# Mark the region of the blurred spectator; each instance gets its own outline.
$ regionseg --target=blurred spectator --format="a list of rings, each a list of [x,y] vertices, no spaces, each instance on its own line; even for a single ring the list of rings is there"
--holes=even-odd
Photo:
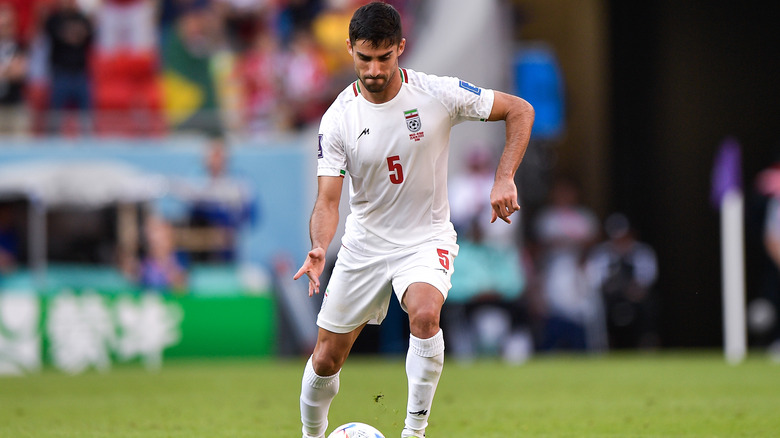
[[[300,29],[306,29],[311,30],[313,21],[321,11],[323,7],[323,0],[285,0],[280,7],[277,23],[277,27],[280,38],[285,44],[291,40],[295,32]]]
[[[195,9],[204,9],[210,7],[212,0],[159,0],[158,5],[158,17],[160,36],[160,45],[165,46],[170,33],[174,31],[176,24],[179,20],[187,11]]]
[[[273,33],[262,30],[255,35],[252,47],[241,55],[237,61],[235,69],[235,74],[240,84],[239,102],[242,130],[248,134],[260,134],[274,131],[286,125],[284,112],[279,110],[278,106],[281,99],[281,89],[283,57],[279,49],[278,42]]]
[[[101,52],[147,52],[155,47],[157,35],[154,24],[155,18],[155,4],[153,0],[102,0],[96,15],[97,47]]]
[[[189,204],[189,226],[196,231],[190,236],[195,240],[200,240],[204,244],[196,244],[201,248],[195,248],[191,257],[192,261],[231,263],[236,261],[236,248],[238,236],[244,226],[252,224],[256,215],[254,198],[249,185],[239,178],[229,174],[228,161],[228,149],[221,138],[215,138],[208,147],[204,156],[204,164],[208,174],[206,180],[198,184],[185,183],[175,188],[181,198]],[[195,242],[189,242],[190,246]],[[196,237],[200,234],[201,238]]]
[[[756,183],[761,194],[768,197],[763,226],[763,243],[765,251],[771,262],[771,269],[765,273],[762,295],[765,311],[759,312],[754,308],[751,313],[765,313],[767,317],[759,318],[766,321],[764,331],[768,334],[769,342],[769,352],[773,360],[780,362],[780,326],[777,315],[780,310],[780,166],[780,159],[777,159],[771,166],[759,173]],[[752,326],[762,325],[753,321]],[[757,319],[754,315],[751,319]]]
[[[15,224],[13,211],[11,207],[6,204],[0,204],[0,277],[16,269],[18,261],[18,257],[20,252],[20,236]]]
[[[93,39],[93,25],[89,18],[79,10],[77,0],[59,0],[57,6],[47,18],[44,29],[49,41],[50,107],[51,116],[49,120],[48,129],[50,133],[57,133],[60,129],[62,112],[72,108],[78,109],[83,131],[91,132],[90,112],[91,108],[91,91],[88,64],[88,59]]]
[[[50,75],[49,71],[50,43],[45,31],[46,18],[58,0],[31,0],[26,7],[27,18],[28,24],[23,39],[26,43],[28,58],[28,63],[25,92],[26,103],[29,111],[29,132],[36,135],[43,133],[47,130],[47,113],[49,106]]]
[[[329,78],[323,53],[319,48],[310,31],[302,28],[296,31],[292,39],[282,78],[283,82],[284,102],[288,109],[292,127],[298,129],[302,128],[312,123],[317,123],[331,102],[331,98],[329,90]]]
[[[28,118],[24,98],[25,79],[27,74],[27,56],[26,49],[18,36],[16,11],[10,4],[0,3],[0,135],[6,134],[19,135],[24,134],[28,131],[27,122]]]
[[[263,0],[213,0],[221,20],[221,24],[224,28],[224,32],[228,45],[232,51],[239,53],[244,51],[252,45],[255,37],[260,30],[269,27],[276,11],[277,1]]]
[[[144,225],[145,249],[145,255],[141,260],[138,272],[138,280],[143,288],[163,292],[183,292],[187,285],[187,274],[184,264],[176,252],[173,229],[170,223],[161,217],[152,215],[147,218]]]
[[[655,253],[650,246],[637,240],[635,233],[626,217],[618,212],[609,216],[605,222],[605,230],[608,237],[607,241],[597,246],[588,257],[587,270],[593,286],[603,297],[606,317],[609,348],[616,349],[654,348],[660,346],[656,325],[655,299],[652,288],[657,278],[657,262]]]
[[[528,358],[532,349],[532,344],[524,315],[524,309],[520,301],[526,282],[517,235],[521,223],[518,219],[509,224],[499,221],[491,224],[490,194],[494,179],[494,158],[490,149],[480,145],[468,152],[466,170],[453,176],[449,186],[451,219],[459,236],[459,250],[452,285],[443,313],[444,323],[453,355],[460,358],[469,358],[477,354],[490,355],[502,355],[505,359],[515,362],[521,362]]]
[[[490,194],[494,180],[494,172],[496,159],[493,152],[487,145],[473,145],[466,155],[466,166],[465,171],[457,174],[453,177],[449,187],[451,220],[458,233],[468,236],[470,232],[477,231],[484,242],[496,247],[517,248],[520,221],[512,220],[513,224],[500,223],[490,224],[491,215]]]
[[[540,281],[540,290],[544,307],[542,316],[543,324],[539,348],[544,351],[559,349],[584,350],[605,348],[603,340],[604,323],[600,297],[588,286],[583,266],[587,250],[598,237],[598,222],[594,212],[580,204],[578,185],[572,180],[564,177],[553,182],[550,195],[550,203],[539,212],[533,225],[539,252],[538,258]]]
[[[36,31],[37,23],[40,11],[45,4],[51,3],[56,0],[0,0],[0,6],[9,6],[15,11],[16,32],[15,36],[23,45],[28,45],[34,36]]]

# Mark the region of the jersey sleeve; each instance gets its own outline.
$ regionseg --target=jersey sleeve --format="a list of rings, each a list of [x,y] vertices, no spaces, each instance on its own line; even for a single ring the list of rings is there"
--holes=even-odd
[[[341,133],[340,118],[332,113],[326,113],[323,117],[320,125],[318,139],[318,155],[317,176],[344,176],[346,172],[346,154]]]
[[[426,75],[417,73],[415,79],[419,81],[421,86],[437,97],[449,112],[453,125],[466,121],[472,120],[483,121],[487,120],[492,110],[494,98],[494,90],[482,88],[455,77],[441,77],[433,75]]]

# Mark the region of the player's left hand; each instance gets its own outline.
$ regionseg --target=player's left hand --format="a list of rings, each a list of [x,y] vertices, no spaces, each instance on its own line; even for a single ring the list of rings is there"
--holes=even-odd
[[[513,179],[505,179],[503,180],[496,180],[491,191],[490,200],[492,209],[490,222],[493,223],[499,218],[509,224],[513,223],[509,217],[515,212],[521,210],[517,198],[517,189]]]

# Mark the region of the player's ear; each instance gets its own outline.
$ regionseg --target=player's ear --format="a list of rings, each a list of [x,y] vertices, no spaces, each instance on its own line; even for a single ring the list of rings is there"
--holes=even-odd
[[[348,37],[346,40],[347,50],[348,52],[352,57],[353,53],[353,49],[351,41]]]
[[[398,56],[400,56],[403,52],[405,48],[405,42],[407,41],[403,37],[399,44],[398,49]]]

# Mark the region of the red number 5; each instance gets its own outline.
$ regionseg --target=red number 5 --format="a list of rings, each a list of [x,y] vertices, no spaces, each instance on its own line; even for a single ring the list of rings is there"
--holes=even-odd
[[[437,251],[441,265],[443,266],[445,270],[449,270],[450,265],[450,261],[448,255],[449,254],[447,250],[441,249],[437,249]]]
[[[389,171],[391,172],[389,176],[391,183],[396,184],[400,184],[404,181],[404,177],[401,164],[398,162],[400,158],[397,154],[396,156],[387,157],[387,162]]]

